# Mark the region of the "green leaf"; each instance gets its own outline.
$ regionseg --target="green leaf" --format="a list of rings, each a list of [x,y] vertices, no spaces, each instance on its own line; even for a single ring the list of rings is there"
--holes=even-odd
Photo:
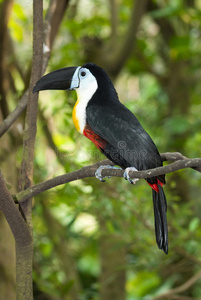
[[[173,5],[169,4],[162,8],[155,10],[151,12],[150,11],[150,15],[154,18],[166,18],[171,17],[177,15],[181,8],[181,6],[180,1],[174,1]]]
[[[159,285],[161,280],[159,276],[154,272],[149,272],[143,271],[141,272],[136,273],[138,274],[134,274],[130,272],[129,273],[129,277],[127,285],[127,289],[128,293],[140,297],[141,295],[141,297],[146,295]]]
[[[200,223],[200,219],[196,217],[194,218],[193,218],[189,224],[189,230],[190,232],[194,232],[198,227]]]
[[[169,132],[170,131],[175,134],[180,134],[184,133],[189,129],[190,125],[189,126],[189,121],[186,117],[181,115],[179,115],[172,117],[173,118],[167,120],[165,124],[165,127],[169,128]]]
[[[182,59],[189,56],[191,43],[190,36],[176,36],[172,38],[170,42],[170,55],[173,59],[182,58]]]

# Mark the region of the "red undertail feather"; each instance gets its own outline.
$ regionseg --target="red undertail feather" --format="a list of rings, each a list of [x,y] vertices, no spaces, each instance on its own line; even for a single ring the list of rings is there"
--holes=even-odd
[[[159,193],[159,189],[158,184],[162,187],[163,186],[163,182],[162,184],[157,178],[157,183],[151,184],[148,182],[147,182],[151,187],[151,188],[157,192],[158,193]]]

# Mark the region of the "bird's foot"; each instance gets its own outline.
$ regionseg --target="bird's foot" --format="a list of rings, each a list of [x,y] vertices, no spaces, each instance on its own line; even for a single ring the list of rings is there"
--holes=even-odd
[[[102,176],[102,174],[101,174],[104,169],[120,169],[122,168],[118,167],[107,165],[103,165],[101,166],[96,170],[95,174],[96,178],[100,180],[101,182],[105,182],[105,180],[103,179],[107,178],[111,178],[111,176]]]
[[[139,171],[134,167],[129,167],[127,168],[126,168],[124,173],[123,176],[126,181],[127,179],[129,183],[134,184],[140,179],[138,178],[131,179],[129,173],[131,171]]]

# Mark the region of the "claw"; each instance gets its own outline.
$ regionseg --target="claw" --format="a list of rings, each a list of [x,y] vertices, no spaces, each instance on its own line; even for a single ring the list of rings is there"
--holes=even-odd
[[[139,171],[134,167],[129,167],[127,168],[126,168],[124,173],[123,176],[126,181],[127,179],[129,183],[134,184],[140,179],[138,178],[131,179],[129,175],[129,172],[132,171]]]
[[[103,165],[101,166],[96,170],[95,174],[96,178],[100,180],[101,182],[105,182],[104,178],[111,178],[111,176],[102,176],[102,170],[107,169],[120,169],[122,168],[118,167],[107,165]]]

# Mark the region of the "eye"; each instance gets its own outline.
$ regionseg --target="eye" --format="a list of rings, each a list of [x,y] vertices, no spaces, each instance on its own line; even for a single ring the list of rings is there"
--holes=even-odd
[[[81,73],[80,73],[82,77],[85,77],[86,76],[86,72],[85,71],[81,71]]]

